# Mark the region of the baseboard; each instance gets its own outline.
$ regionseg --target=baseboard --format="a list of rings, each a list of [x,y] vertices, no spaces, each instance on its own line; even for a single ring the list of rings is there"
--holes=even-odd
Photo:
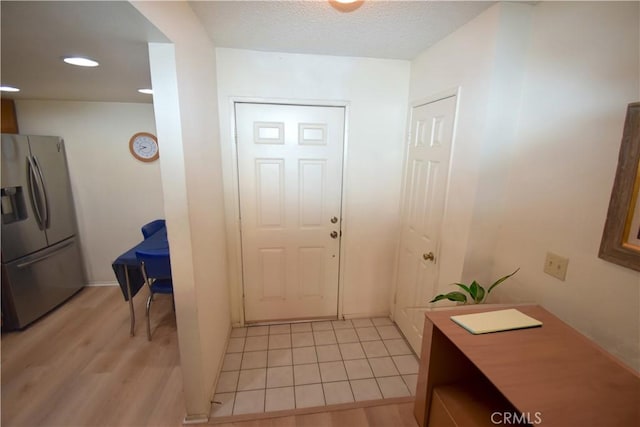
[[[209,414],[206,419],[208,420],[214,403],[214,399],[218,381],[223,367],[225,356],[227,354],[227,350],[233,327],[230,323],[228,330],[227,336],[223,353],[222,353],[218,368],[218,372],[217,373],[210,393],[209,406]]]
[[[306,319],[288,319],[284,318],[282,319],[259,322],[246,322],[244,327],[273,325],[285,323],[289,323],[293,324],[298,323],[308,323],[324,321],[331,321],[340,320],[339,318],[330,316],[328,317],[318,317]],[[367,313],[345,314],[342,316],[345,320],[352,319],[375,318],[390,318],[390,312],[379,312],[377,313]],[[230,324],[234,328],[238,328],[242,327],[239,322]]]
[[[202,415],[191,415],[189,416],[185,416],[183,420],[183,425],[198,425],[206,424],[208,421],[208,416]]]
[[[120,285],[116,282],[91,282],[84,285],[87,287],[101,287],[114,286],[118,286]]]
[[[373,318],[390,318],[390,313],[388,312],[379,312],[377,313],[363,313],[347,314],[343,314],[343,316],[345,320],[350,319]]]

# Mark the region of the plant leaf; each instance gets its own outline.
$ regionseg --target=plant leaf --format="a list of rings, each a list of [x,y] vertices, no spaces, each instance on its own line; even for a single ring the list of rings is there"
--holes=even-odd
[[[514,271],[514,272],[499,279],[490,286],[487,292],[488,295],[492,290],[494,288],[509,278],[517,273],[520,269],[521,268],[519,268]]]
[[[471,291],[469,287],[466,285],[462,283],[453,283],[453,284],[458,286],[465,291],[470,295],[471,295]]]
[[[477,302],[478,290],[478,289],[480,286],[477,281],[474,280],[470,286],[469,288],[470,292],[469,292],[474,302]]]
[[[445,296],[448,300],[452,301],[461,302],[467,302],[467,297],[466,295],[462,293],[457,291],[453,291],[446,294]]]
[[[446,299],[452,301],[461,302],[465,302],[466,304],[467,299],[466,295],[460,292],[456,291],[445,294],[440,294],[433,298],[430,302],[435,302]]]
[[[447,298],[446,295],[443,294],[439,294],[430,301],[430,303],[438,302],[439,301]]]
[[[477,296],[475,300],[476,303],[481,303],[483,300],[485,296],[485,290],[482,286],[478,285],[478,292]]]

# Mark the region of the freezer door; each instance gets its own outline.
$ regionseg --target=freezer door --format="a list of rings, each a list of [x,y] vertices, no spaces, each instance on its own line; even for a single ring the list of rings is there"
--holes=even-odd
[[[45,219],[48,244],[51,245],[70,237],[76,234],[76,222],[72,195],[63,140],[57,137],[37,136],[28,136],[33,162],[43,181],[46,200]]]
[[[46,236],[44,232],[44,222],[40,224],[38,218],[43,218],[43,211],[39,216],[37,210],[43,210],[43,206],[38,200],[39,188],[34,169],[29,165],[30,154],[27,136],[2,134],[1,141],[1,196],[2,216],[1,235],[3,260],[10,261],[37,251],[47,246]]]
[[[10,319],[8,323],[15,328],[22,328],[37,319],[63,302],[84,286],[85,282],[80,252],[75,238],[71,238],[31,255],[4,265],[7,281],[3,285],[3,296],[9,299],[8,303],[12,305],[16,318]]]

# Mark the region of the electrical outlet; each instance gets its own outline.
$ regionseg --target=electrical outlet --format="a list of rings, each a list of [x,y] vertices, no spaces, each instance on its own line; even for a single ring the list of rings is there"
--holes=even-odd
[[[544,272],[559,279],[560,280],[565,281],[569,260],[569,259],[553,253],[547,251],[544,268]]]

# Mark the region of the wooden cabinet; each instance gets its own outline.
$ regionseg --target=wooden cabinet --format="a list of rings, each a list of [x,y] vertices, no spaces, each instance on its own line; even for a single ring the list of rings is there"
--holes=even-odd
[[[1,101],[1,109],[0,113],[1,121],[1,133],[15,134],[19,133],[17,118],[15,110],[15,105],[13,100],[2,98]]]
[[[624,427],[640,425],[640,376],[585,337],[539,306],[523,305],[499,307],[516,309],[544,323],[541,327],[477,335],[473,335],[452,321],[450,316],[493,310],[489,308],[456,309],[427,312],[425,322],[414,414],[420,426],[449,426],[457,414],[464,416],[475,414],[480,418],[477,423],[457,421],[457,425],[480,425],[513,424],[516,420],[535,425],[554,426],[617,426]],[[475,388],[469,385],[479,381],[482,386]]]

